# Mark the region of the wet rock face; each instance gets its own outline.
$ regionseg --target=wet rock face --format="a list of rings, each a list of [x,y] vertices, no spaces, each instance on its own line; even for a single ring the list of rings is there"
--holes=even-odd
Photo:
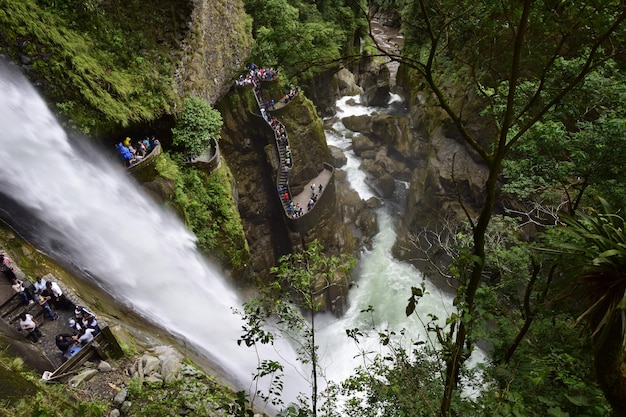
[[[246,18],[243,2],[239,0],[223,1],[199,0],[193,2],[193,8],[188,25],[194,29],[187,32],[187,38],[182,39],[182,51],[181,62],[176,72],[177,90],[181,96],[191,95],[204,98],[210,103],[214,103],[230,89],[235,70],[245,67],[245,60],[253,46],[252,34],[246,26]]]
[[[414,95],[409,94],[400,111],[389,114],[379,114],[351,116],[342,119],[344,126],[354,133],[345,135],[352,138],[352,149],[362,160],[362,169],[368,173],[367,181],[381,198],[392,198],[396,190],[396,181],[410,182],[406,209],[400,225],[400,230],[409,230],[435,224],[442,213],[448,212],[455,216],[462,215],[462,209],[457,200],[458,192],[470,209],[481,204],[487,169],[459,137],[455,127],[441,109],[432,102],[432,95],[414,86],[399,85],[406,92],[410,86]],[[366,60],[359,67],[359,73],[354,76],[363,88],[362,101],[371,106],[376,102],[376,95],[386,91],[387,75],[384,70],[378,70],[374,63]],[[488,127],[482,126],[479,118],[468,126],[478,137],[488,137]],[[473,103],[470,111],[478,113],[479,103]]]
[[[372,58],[366,58],[361,61],[359,65],[359,73],[357,80],[363,90],[361,97],[362,103],[368,106],[377,107],[386,107],[389,100],[389,95],[391,90],[390,85],[390,73],[386,64],[376,61]]]
[[[394,249],[396,256],[407,259],[416,255],[405,250],[412,245],[405,244],[410,234],[421,229],[435,229],[443,221],[451,219],[466,220],[465,209],[473,216],[484,201],[484,187],[488,173],[487,168],[475,152],[461,138],[456,127],[426,87],[419,83],[419,78],[401,69],[397,83],[404,93],[406,106],[409,110],[407,117],[411,133],[406,141],[398,142],[397,146],[400,152],[412,158],[410,186],[405,207],[405,214],[401,219],[397,242]],[[451,86],[448,92],[452,98],[452,105],[456,107],[463,106],[463,116],[467,118],[466,127],[483,147],[489,148],[495,129],[489,122],[479,115],[483,106],[478,98],[465,91],[454,91]],[[380,129],[389,131],[390,122],[381,120]],[[464,208],[459,201],[463,201]]]

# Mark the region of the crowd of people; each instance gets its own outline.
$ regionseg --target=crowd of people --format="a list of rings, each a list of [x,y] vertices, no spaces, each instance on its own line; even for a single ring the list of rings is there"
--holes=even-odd
[[[251,85],[255,86],[261,81],[271,81],[275,79],[278,75],[277,71],[273,69],[267,69],[258,67],[253,63],[249,65],[245,74],[241,74],[235,82],[236,86],[247,86]]]
[[[96,315],[87,308],[76,305],[66,297],[60,285],[56,282],[37,276],[32,285],[26,285],[15,273],[15,264],[6,253],[0,252],[0,271],[11,280],[13,289],[28,309],[20,313],[17,317],[18,331],[23,332],[26,338],[34,343],[39,343],[44,334],[40,330],[40,324],[36,317],[40,315],[30,307],[36,304],[43,310],[43,315],[51,321],[60,319],[57,310],[74,311],[68,323],[68,331],[55,335],[55,342],[64,358],[68,358],[72,356],[83,346],[89,343],[99,333],[100,329]]]
[[[307,205],[307,211],[313,210],[312,209],[317,202],[319,195],[322,193],[323,189],[323,185],[319,183],[319,187],[317,190],[315,184],[313,183],[310,188],[311,190],[311,196]]]
[[[290,88],[290,90],[286,91],[284,95],[283,100],[285,103],[286,104],[290,102],[298,93],[298,91],[299,91],[297,87],[293,85],[291,85]]]
[[[251,64],[248,68],[245,74],[241,75],[236,82],[236,86],[247,86],[252,85],[255,96],[260,109],[261,116],[264,120],[272,129],[274,133],[279,154],[283,155],[281,159],[279,178],[283,177],[291,170],[293,162],[285,127],[275,117],[271,115],[269,111],[276,109],[276,102],[274,98],[264,98],[261,81],[269,81],[274,80],[277,76],[277,72],[271,69],[267,70]],[[278,194],[285,208],[287,216],[293,218],[297,218],[305,214],[299,203],[294,202],[289,192],[287,185],[280,185],[284,181],[280,180],[277,188]],[[307,211],[310,211],[316,203],[322,191],[323,187],[320,183],[318,193],[313,183],[312,188],[312,194],[307,205]],[[280,100],[286,104],[290,102],[299,92],[299,89],[292,84]]]
[[[123,141],[116,144],[116,150],[120,158],[126,167],[129,167],[143,160],[160,142],[153,136],[150,139],[147,135],[144,139],[133,142],[130,137],[126,137]]]

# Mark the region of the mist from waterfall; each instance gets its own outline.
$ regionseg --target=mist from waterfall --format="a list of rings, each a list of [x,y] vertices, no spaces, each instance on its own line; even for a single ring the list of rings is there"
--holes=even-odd
[[[37,243],[42,251],[56,259],[71,263],[117,300],[141,316],[176,336],[223,369],[232,382],[244,389],[249,389],[257,366],[257,354],[253,349],[237,345],[243,323],[230,309],[241,307],[241,301],[213,266],[196,249],[195,238],[174,215],[148,198],[129,176],[124,168],[108,161],[95,149],[77,150],[38,94],[22,76],[10,70],[0,62],[0,191],[17,202],[17,209],[2,208],[5,214],[13,218],[30,219],[31,227],[37,227]],[[294,400],[299,391],[307,392],[307,385],[294,369],[288,368],[285,383],[286,400]],[[294,352],[288,344],[279,342],[275,347],[259,353],[261,358],[272,358],[290,364],[296,364]]]

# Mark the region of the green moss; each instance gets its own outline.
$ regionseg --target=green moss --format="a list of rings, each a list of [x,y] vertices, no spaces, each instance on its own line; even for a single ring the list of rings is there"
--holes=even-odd
[[[174,196],[171,202],[182,217],[187,226],[198,237],[198,248],[213,257],[221,260],[232,269],[241,269],[249,262],[250,256],[249,249],[239,214],[232,193],[233,176],[224,160],[221,168],[210,174],[182,163],[182,158],[176,156],[177,162],[168,156],[163,156],[157,163],[157,171],[163,176],[175,182],[176,187]]]
[[[129,399],[131,404],[127,412],[128,415],[155,416],[177,416],[184,415],[205,416],[226,415],[225,411],[220,413],[215,410],[226,409],[234,400],[235,396],[233,392],[217,383],[214,379],[191,365],[184,365],[187,375],[183,378],[167,383],[147,383],[138,379],[132,379],[128,388]]]
[[[78,401],[68,394],[63,385],[48,385],[40,382],[40,377],[24,367],[21,359],[10,356],[4,352],[0,352],[0,402],[0,416],[28,417],[35,416],[58,417],[70,417],[74,416],[91,417],[104,416],[108,410],[108,406],[99,401],[85,402]]]
[[[210,219],[200,214],[199,218],[207,219],[191,229],[198,235],[200,249],[208,253],[212,252],[217,254],[222,259],[226,260],[231,267],[240,268],[249,261],[249,250],[237,208],[232,195],[232,174],[224,162],[221,168],[209,176],[203,173],[199,173],[199,178],[203,178],[205,182],[205,193],[199,192],[195,197],[204,203],[200,206],[210,211]]]
[[[177,164],[171,159],[167,153],[162,153],[155,162],[155,166],[157,171],[160,176],[170,180],[173,180],[177,178],[179,174],[179,170]]]
[[[43,81],[48,96],[71,125],[87,133],[154,119],[169,111],[175,100],[172,79],[172,68],[169,62],[168,49],[160,47],[156,39],[147,37],[135,30],[137,21],[131,26],[128,21],[137,18],[130,9],[124,13],[113,13],[106,7],[113,7],[108,3],[90,3],[93,10],[84,11],[85,5],[76,5],[69,1],[61,1],[57,7],[47,7],[45,2],[37,2],[33,0],[1,0],[0,26],[3,30],[4,47],[16,59],[22,54],[27,54],[32,60],[29,76]]]

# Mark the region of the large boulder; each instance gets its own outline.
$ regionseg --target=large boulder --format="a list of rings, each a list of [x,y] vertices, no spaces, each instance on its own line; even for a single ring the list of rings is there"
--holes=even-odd
[[[374,158],[375,162],[394,178],[403,181],[409,181],[411,177],[411,169],[407,165],[407,160],[395,155],[391,156],[387,147],[381,147],[375,154]]]
[[[88,381],[92,378],[99,373],[97,369],[87,369],[82,371],[77,375],[73,376],[68,382],[71,387],[75,388]]]
[[[331,152],[331,161],[332,165],[336,168],[340,168],[346,165],[347,163],[347,158],[343,150],[335,146],[329,145],[329,148]]]
[[[340,193],[340,198],[342,203],[341,210],[342,218],[342,222],[349,224],[354,224],[358,216],[364,207],[365,203],[356,191],[347,187],[345,188],[341,188],[338,190]]]
[[[359,157],[363,152],[368,151],[375,149],[375,145],[372,140],[365,136],[359,135],[355,135],[352,139],[352,146],[354,153]]]
[[[361,98],[362,103],[367,106],[378,107],[382,107],[387,106],[390,95],[390,74],[387,65],[383,62],[370,57],[362,60],[359,66],[359,73],[358,81],[363,91]]]
[[[374,187],[383,198],[388,199],[392,198],[395,191],[395,180],[390,174],[386,173],[380,177],[376,179],[372,183]]]
[[[157,371],[158,370],[160,366],[160,362],[159,358],[149,355],[145,354],[142,358],[143,372],[145,376],[149,375],[153,372]]]
[[[354,74],[344,67],[343,69],[339,70],[336,75],[337,79],[337,84],[339,91],[340,96],[353,96],[357,95],[361,93],[361,88],[357,84],[355,79]]]
[[[370,210],[363,210],[360,215],[357,219],[356,224],[360,229],[364,230],[365,234],[370,236],[374,236],[378,231],[378,218],[375,212]]]
[[[385,169],[374,160],[370,159],[364,159],[361,165],[361,169],[367,172],[370,177],[369,177],[367,181],[380,197],[385,198],[392,198],[395,191],[395,180]]]
[[[371,133],[372,121],[372,117],[368,115],[359,115],[357,116],[349,116],[342,119],[342,122],[346,128],[354,132],[367,133]]]
[[[371,132],[383,143],[392,148],[405,157],[413,157],[417,156],[419,150],[418,146],[415,142],[410,119],[406,117],[398,117],[387,114],[376,114],[371,117]]]

